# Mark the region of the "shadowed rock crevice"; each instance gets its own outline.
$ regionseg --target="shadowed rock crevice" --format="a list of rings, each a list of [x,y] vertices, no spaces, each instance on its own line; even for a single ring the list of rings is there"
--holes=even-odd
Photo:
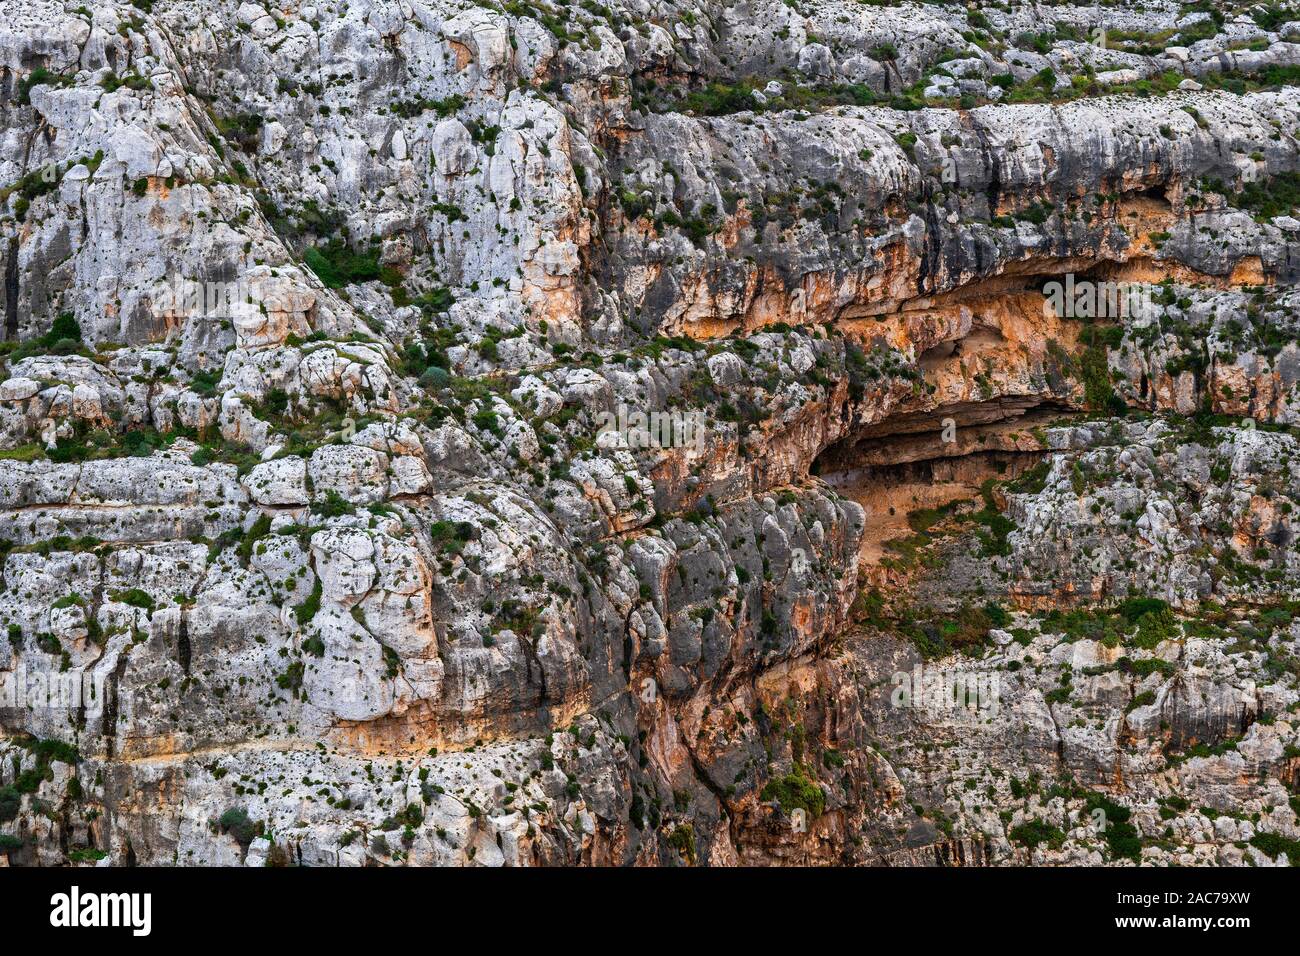
[[[942,407],[932,412],[901,414],[858,430],[823,451],[813,463],[811,473],[864,508],[865,518],[861,552],[867,574],[881,561],[891,540],[905,538],[915,530],[909,516],[924,511],[944,514],[956,503],[977,500],[989,484],[1012,480],[1042,460],[1046,451],[1044,426],[1060,419],[1064,409],[1029,396]]]

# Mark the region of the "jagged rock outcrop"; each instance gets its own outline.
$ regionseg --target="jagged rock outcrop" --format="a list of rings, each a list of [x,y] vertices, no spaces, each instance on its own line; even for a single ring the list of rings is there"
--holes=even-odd
[[[274,865],[1263,864],[1300,858],[1295,507],[1295,282],[1300,276],[1300,16],[1285,5],[1225,12],[1150,7],[969,9],[962,4],[867,5],[841,0],[552,4],[373,0],[299,7],[203,0],[10,1],[0,15],[0,268],[5,276],[0,465],[0,859],[12,864]],[[1118,312],[1059,295],[1064,284],[1125,290]]]

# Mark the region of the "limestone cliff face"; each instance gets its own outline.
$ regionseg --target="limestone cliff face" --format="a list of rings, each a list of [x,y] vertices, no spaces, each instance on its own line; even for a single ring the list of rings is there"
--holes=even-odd
[[[0,14],[0,263],[4,278],[0,452],[0,861],[13,865],[665,865],[1285,862],[1299,834],[1297,776],[1296,436],[1300,13],[1128,7],[972,10],[961,4],[663,0],[575,5],[372,0],[339,4],[10,0]],[[1124,292],[1110,312],[1060,293],[1063,286]]]

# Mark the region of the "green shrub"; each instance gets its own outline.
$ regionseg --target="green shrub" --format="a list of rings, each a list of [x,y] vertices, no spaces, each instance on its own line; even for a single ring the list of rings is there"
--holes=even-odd
[[[1065,834],[1059,828],[1044,821],[1036,819],[1019,825],[1011,829],[1008,835],[1011,840],[1026,846],[1032,849],[1044,844],[1053,849],[1058,849],[1064,844]]]
[[[668,844],[689,862],[693,864],[696,860],[697,849],[694,831],[691,824],[676,826],[668,838]]]
[[[312,620],[320,609],[322,594],[322,584],[318,577],[314,584],[313,589],[307,599],[301,604],[295,607],[294,612],[296,620],[300,626],[304,626]]]
[[[987,602],[983,608],[983,613],[987,616],[990,626],[996,628],[1004,628],[1011,622],[1011,616],[1005,609],[995,602]]]
[[[327,288],[341,289],[350,284],[375,280],[381,276],[377,253],[355,253],[343,240],[335,239],[324,245],[307,248],[303,259]]]
[[[311,507],[312,511],[325,517],[337,517],[355,513],[355,507],[336,490],[329,489],[322,500],[314,502]]]
[[[433,365],[424,370],[419,377],[420,384],[427,389],[438,390],[446,387],[450,380],[450,374],[445,368]]]
[[[292,661],[284,672],[276,676],[275,680],[278,687],[285,690],[296,691],[301,687],[305,668],[303,663],[299,661]]]
[[[147,592],[137,588],[112,592],[110,596],[112,600],[149,611],[155,610],[155,602]]]
[[[58,762],[70,765],[77,765],[81,759],[79,752],[75,746],[59,740],[50,738],[46,738],[29,742],[24,746],[36,755],[38,762],[43,765],[47,765],[51,762]]]
[[[263,824],[253,822],[249,817],[246,810],[240,807],[236,807],[227,810],[218,821],[218,825],[222,832],[231,834],[241,846],[246,846],[263,831]]]
[[[1180,634],[1178,623],[1170,610],[1164,609],[1143,614],[1137,621],[1137,633],[1132,643],[1138,648],[1152,650],[1164,641],[1177,639]]]
[[[31,356],[43,354],[56,354],[65,355],[78,353],[83,350],[82,331],[73,313],[65,312],[58,315],[54,320],[49,331],[43,335],[21,344],[10,355],[10,363],[16,362]]]
[[[14,786],[0,786],[0,823],[6,823],[17,817],[21,804],[21,795]]]
[[[425,315],[433,315],[447,312],[455,303],[456,299],[449,289],[440,287],[412,298],[412,304],[417,305]]]
[[[757,104],[752,94],[753,87],[747,84],[735,85],[713,82],[701,90],[687,94],[678,105],[680,109],[708,116],[718,116],[757,109]]]
[[[975,531],[981,546],[981,555],[987,557],[1009,555],[1011,551],[1008,538],[1011,532],[1017,529],[1012,520],[988,507],[973,515],[974,520],[983,526]]]
[[[211,397],[215,395],[217,385],[221,382],[222,372],[219,368],[212,370],[200,370],[192,375],[190,381],[191,390],[203,397]]]
[[[17,90],[17,97],[19,105],[30,105],[30,92],[33,87],[40,85],[64,86],[73,83],[73,78],[52,73],[44,67],[38,67],[20,81]]]
[[[271,529],[271,518],[270,514],[262,513],[255,521],[246,534],[242,538],[238,547],[237,552],[242,562],[246,564],[252,556],[254,548],[258,541],[267,536]]]
[[[136,457],[146,457],[167,444],[167,437],[153,429],[133,429],[122,434],[121,446],[124,453],[129,456]]]
[[[808,776],[804,768],[796,763],[793,770],[782,777],[771,780],[765,785],[760,795],[762,800],[767,801],[775,799],[787,813],[792,809],[802,808],[815,818],[825,811],[825,796],[820,786]]]
[[[1250,840],[1250,844],[1270,857],[1276,858],[1277,856],[1285,854],[1292,866],[1300,866],[1300,841],[1289,839],[1275,833],[1259,832]]]
[[[1108,845],[1113,859],[1127,858],[1136,862],[1141,858],[1141,839],[1136,827],[1130,822],[1131,811],[1099,793],[1089,793],[1085,795],[1086,813],[1091,814],[1100,809],[1104,815],[1104,837]]]
[[[1116,611],[1131,624],[1135,624],[1145,615],[1149,613],[1156,613],[1170,610],[1170,605],[1162,599],[1146,597],[1127,598],[1117,606]]]
[[[1300,204],[1300,172],[1288,172],[1275,175],[1262,180],[1246,184],[1237,195],[1233,203],[1240,208],[1252,212],[1257,218],[1262,220],[1293,213]]]

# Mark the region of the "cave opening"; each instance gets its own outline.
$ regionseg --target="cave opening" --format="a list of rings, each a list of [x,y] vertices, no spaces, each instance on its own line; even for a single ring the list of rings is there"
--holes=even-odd
[[[864,427],[826,448],[813,462],[811,473],[864,508],[866,518],[860,553],[868,571],[886,555],[888,542],[909,535],[909,515],[923,509],[940,509],[965,500],[978,500],[987,481],[1012,481],[1042,460],[1047,453],[1040,427],[1059,420],[1069,409],[1031,396],[1006,396],[981,402],[941,407],[931,411],[899,414]]]

